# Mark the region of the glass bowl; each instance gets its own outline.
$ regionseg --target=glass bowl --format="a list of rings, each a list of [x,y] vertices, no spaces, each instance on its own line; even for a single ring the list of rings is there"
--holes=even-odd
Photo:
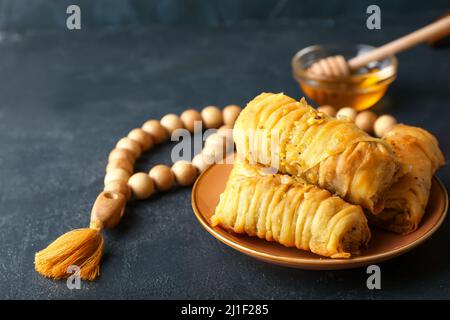
[[[293,75],[306,95],[320,106],[323,105],[330,105],[338,109],[344,107],[349,106],[359,111],[370,108],[383,97],[388,87],[396,78],[398,62],[394,55],[384,60],[372,62],[367,66],[356,71],[350,77],[343,79],[331,79],[327,77],[314,74],[307,70],[311,65],[317,61],[330,56],[341,55],[347,60],[367,52],[375,48],[368,45],[314,45],[303,49],[296,54],[292,60]]]

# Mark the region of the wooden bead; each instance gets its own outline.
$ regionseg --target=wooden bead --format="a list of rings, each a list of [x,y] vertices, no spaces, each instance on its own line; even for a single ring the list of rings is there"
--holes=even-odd
[[[166,114],[160,121],[161,125],[164,127],[169,134],[170,135],[176,130],[184,127],[183,123],[179,117],[177,115],[173,114]]]
[[[210,150],[214,150],[215,158],[219,159],[220,161],[227,153],[227,151],[234,149],[234,145],[232,139],[231,140],[224,136],[217,133],[210,135],[206,140],[204,149],[207,149],[206,153],[210,152]]]
[[[211,164],[206,161],[205,160],[203,155],[201,152],[195,156],[192,161],[192,165],[197,169],[199,173],[201,173],[207,169]]]
[[[205,142],[205,148],[210,145],[214,144],[218,144],[224,147],[226,143],[226,139],[224,136],[217,133],[215,133],[208,136]]]
[[[375,122],[374,127],[374,131],[377,137],[383,137],[397,122],[395,118],[393,116],[389,115],[381,115]]]
[[[372,133],[374,128],[374,124],[377,119],[377,115],[373,112],[368,110],[360,113],[356,116],[355,120],[355,124],[361,129],[368,133]]]
[[[127,200],[131,197],[131,190],[127,183],[127,182],[120,180],[115,180],[110,182],[104,187],[104,191],[117,192],[123,194]]]
[[[222,152],[216,149],[218,148],[214,148],[208,147],[210,148],[204,148],[201,153],[202,157],[202,161],[206,163],[209,166],[221,160],[221,157],[223,160],[223,155],[217,154]]]
[[[216,143],[211,143],[213,144],[208,144],[203,150],[202,152],[204,159],[208,164],[212,164],[220,161],[224,159],[226,155],[226,150],[224,146]]]
[[[192,185],[195,181],[197,177],[197,169],[190,163],[186,161],[181,160],[176,162],[175,162],[171,169],[175,176],[175,178],[177,182],[180,186],[188,186]]]
[[[222,117],[222,113],[220,109],[214,106],[206,106],[201,112],[202,119],[203,123],[206,128],[217,128],[221,126],[223,120]]]
[[[152,148],[154,143],[153,140],[152,136],[144,131],[143,129],[139,128],[135,128],[129,132],[128,137],[138,143],[142,151],[146,151]]]
[[[124,159],[116,159],[115,161],[109,162],[106,168],[106,170],[107,174],[109,172],[113,169],[118,168],[122,169],[126,171],[131,175],[133,172],[134,171],[133,164],[131,164],[128,160]]]
[[[153,181],[156,187],[159,191],[166,191],[170,189],[173,185],[175,181],[175,177],[170,167],[167,166],[162,164],[160,164],[155,166],[149,171],[149,175]]]
[[[135,160],[135,159],[132,153],[127,149],[119,148],[114,148],[110,153],[108,159],[109,162],[112,162],[119,159],[124,159],[129,162],[133,164]]]
[[[125,138],[120,139],[116,145],[116,148],[120,148],[129,150],[135,159],[139,157],[142,151],[140,145],[136,141],[131,139],[127,137],[123,137]]]
[[[234,126],[225,124],[221,126],[217,131],[217,133],[222,134],[221,132],[224,132],[226,130],[231,130],[234,128],[232,127]]]
[[[126,203],[126,199],[124,195],[120,193],[108,191],[104,191],[99,194],[92,208],[91,215],[90,227],[93,228],[107,228],[107,229],[115,227],[118,224],[122,217],[125,209]],[[85,249],[90,247],[90,244],[85,244]]]
[[[336,109],[334,107],[327,105],[323,106],[321,106],[317,108],[317,111],[321,112],[329,116],[334,117],[336,116]]]
[[[225,137],[227,141],[227,146],[233,146],[233,130],[231,126],[229,125],[224,125],[220,127],[217,132],[218,134]]]
[[[196,110],[193,109],[189,109],[185,111],[180,115],[180,118],[183,123],[184,127],[192,133],[194,133],[195,129],[195,122],[201,122],[202,120],[201,113]],[[197,127],[200,128],[200,126]]]
[[[111,182],[117,180],[126,182],[129,178],[130,176],[128,172],[123,169],[119,168],[113,168],[115,169],[111,169],[105,176],[104,180],[104,184],[105,186]]]
[[[350,107],[343,107],[345,108],[341,108],[336,114],[336,118],[339,119],[343,120],[345,119],[353,121],[355,120],[357,114],[356,110]]]
[[[223,110],[223,122],[227,125],[233,126],[241,111],[241,107],[240,107],[236,105],[227,105]]]
[[[136,173],[129,178],[128,183],[129,187],[130,187],[135,198],[141,200],[141,199],[145,199],[151,196],[154,190],[154,187],[152,179],[146,174],[142,172],[138,172],[140,173]]]
[[[154,143],[158,144],[164,142],[167,138],[168,140],[168,134],[164,127],[161,125],[159,121],[155,120],[149,120],[143,124],[142,128],[146,133],[150,134],[153,139]]]

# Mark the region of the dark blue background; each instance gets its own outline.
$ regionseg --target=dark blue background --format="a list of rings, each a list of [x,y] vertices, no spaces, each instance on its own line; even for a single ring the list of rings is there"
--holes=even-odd
[[[299,0],[93,0],[0,0],[0,29],[16,31],[21,30],[52,29],[59,29],[65,26],[65,10],[69,4],[78,4],[82,9],[84,27],[129,26],[137,26],[159,24],[184,26],[189,25],[211,27],[231,25],[245,21],[267,22],[284,20],[303,21],[322,19],[326,20],[347,19],[365,21],[366,17],[365,12],[367,7],[372,4],[380,5],[384,17],[416,17],[430,14],[439,15],[450,8],[448,1],[442,0],[380,0],[376,1],[366,0],[329,0],[323,1]]]
[[[191,209],[190,189],[181,189],[128,205],[125,217],[117,229],[106,233],[106,245],[101,277],[95,283],[82,283],[82,290],[68,290],[64,282],[47,280],[35,273],[33,267],[34,254],[65,231],[88,225],[90,206],[102,188],[107,155],[117,140],[148,119],[194,107],[199,109],[208,104],[224,105],[232,103],[243,105],[261,91],[284,92],[295,97],[303,96],[291,76],[290,59],[300,48],[317,43],[363,43],[379,45],[432,21],[444,11],[446,1],[378,1],[382,11],[382,30],[368,31],[365,26],[367,1],[209,1],[42,1],[0,0],[0,166],[0,298],[48,299],[131,298],[266,298],[270,299],[341,298],[450,298],[450,225],[447,221],[431,239],[410,253],[382,264],[382,291],[368,291],[365,268],[345,271],[303,271],[274,266],[251,259],[216,241],[197,222]],[[437,50],[424,45],[399,55],[399,76],[375,111],[391,113],[404,123],[421,126],[436,134],[447,159],[450,158],[450,49]],[[146,155],[138,164],[138,169],[147,170],[158,162],[170,163],[170,143]],[[82,11],[82,31],[68,31],[65,26],[65,8],[68,3],[79,3]],[[450,186],[450,170],[448,164],[437,173],[446,186]]]

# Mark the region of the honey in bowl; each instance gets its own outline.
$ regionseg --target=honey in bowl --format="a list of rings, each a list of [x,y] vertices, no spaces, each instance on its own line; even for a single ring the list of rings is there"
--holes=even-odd
[[[318,105],[331,105],[337,108],[349,106],[359,111],[367,109],[371,107],[381,99],[396,76],[397,65],[397,61],[394,56],[379,62],[374,62],[345,78],[333,79],[308,72],[308,69],[313,63],[329,56],[338,55],[342,55],[347,59],[366,52],[373,49],[373,47],[362,45],[341,47],[335,46],[314,46],[306,48],[297,53],[292,60],[293,72],[294,76],[304,93]]]

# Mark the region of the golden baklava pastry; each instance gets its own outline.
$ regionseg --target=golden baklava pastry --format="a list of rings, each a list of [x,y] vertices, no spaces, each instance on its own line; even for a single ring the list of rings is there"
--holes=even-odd
[[[340,198],[323,189],[303,181],[299,178],[281,174],[272,174],[270,170],[260,165],[250,165],[246,162],[237,161],[228,180],[225,191],[221,194],[219,203],[211,220],[212,226],[220,226],[233,232],[255,236],[268,241],[274,241],[288,247],[294,247],[327,257],[336,258],[349,258],[353,254],[358,254],[361,248],[366,246],[371,236],[367,220],[361,207],[357,205],[351,205]]]
[[[304,99],[299,102],[283,94],[263,93],[249,102],[236,121],[233,133],[238,158],[249,160],[251,164],[258,163],[276,168],[281,172],[301,177],[310,183],[335,193],[351,203],[361,205],[377,215],[383,208],[383,199],[386,191],[397,178],[399,166],[391,147],[385,142],[369,135],[357,127],[352,121],[333,118],[317,111],[308,105]]]
[[[425,130],[420,128],[399,124],[389,131],[384,139],[393,149],[405,169],[406,174],[401,177],[390,189],[387,194],[385,202],[385,208],[383,212],[375,217],[370,218],[373,223],[386,229],[403,234],[407,234],[416,230],[424,214],[429,197],[432,177],[436,170],[444,164],[444,157],[439,147],[438,142],[434,136]]]

